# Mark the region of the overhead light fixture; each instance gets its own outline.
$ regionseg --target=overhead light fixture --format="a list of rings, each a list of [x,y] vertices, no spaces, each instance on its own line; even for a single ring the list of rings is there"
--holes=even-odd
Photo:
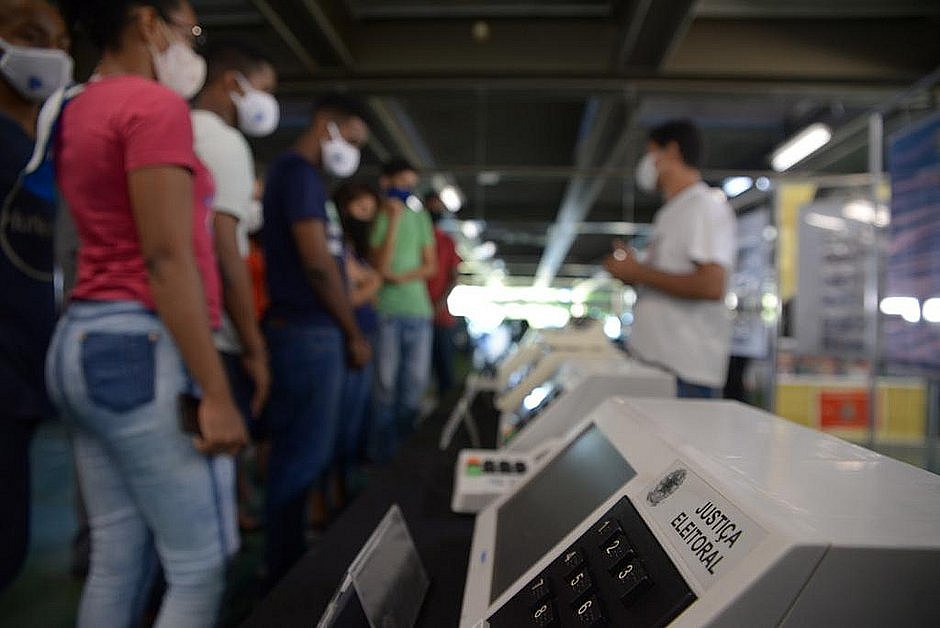
[[[832,137],[832,131],[830,127],[822,123],[816,123],[809,126],[777,148],[771,156],[771,167],[778,172],[785,171],[802,161],[829,143]]]
[[[501,174],[497,171],[480,171],[477,176],[477,184],[484,187],[490,187],[498,185],[501,180]]]
[[[767,177],[760,177],[755,181],[755,185],[759,191],[768,191],[771,186],[771,180]]]
[[[461,195],[457,188],[452,185],[448,185],[440,190],[439,197],[448,210],[452,212],[456,212],[459,211],[462,205],[462,200]]]
[[[755,183],[751,177],[743,176],[738,176],[736,177],[730,177],[724,180],[722,188],[726,195],[730,198],[736,197],[751,189]]]
[[[469,240],[475,240],[480,236],[483,230],[483,226],[480,221],[466,220],[461,225],[461,231],[465,238]]]

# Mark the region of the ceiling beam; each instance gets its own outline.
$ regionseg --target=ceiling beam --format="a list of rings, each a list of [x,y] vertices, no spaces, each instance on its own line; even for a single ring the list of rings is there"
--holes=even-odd
[[[408,114],[397,99],[373,96],[367,99],[366,103],[377,121],[396,146],[397,153],[421,171],[435,170],[435,160],[430,150]]]
[[[463,4],[438,2],[406,2],[354,3],[353,12],[358,19],[388,20],[393,19],[477,19],[500,18],[607,18],[611,13],[607,2],[582,2],[560,3],[528,2],[501,3],[495,2],[476,2]]]
[[[622,21],[620,44],[616,47],[611,69],[617,74],[628,68],[641,68],[658,70],[673,49],[683,38],[695,16],[696,0],[622,0],[619,7]]]
[[[302,4],[313,19],[319,32],[343,67],[350,70],[355,64],[355,59],[348,41],[352,22],[345,10],[344,2],[337,0],[302,0]]]
[[[630,120],[635,114],[635,108],[623,99],[608,97],[603,99],[591,98],[586,105],[578,142],[575,151],[575,167],[595,167],[599,164],[604,168],[611,168],[623,162],[630,146]],[[603,178],[575,176],[570,179],[561,203],[554,225],[549,231],[549,238],[536,272],[535,285],[543,287],[551,285],[579,234],[578,227],[584,221],[608,180]],[[610,137],[616,138],[610,143]]]
[[[542,92],[546,98],[557,99],[560,92],[591,94],[622,94],[626,88],[647,95],[680,95],[697,94],[758,95],[770,97],[805,96],[842,98],[849,102],[873,103],[881,101],[910,85],[910,80],[868,81],[846,80],[728,78],[703,75],[676,76],[653,78],[612,78],[608,76],[526,76],[510,77],[448,76],[359,76],[355,77],[330,75],[325,69],[313,80],[286,80],[279,84],[279,93],[286,96],[345,90],[361,92],[396,94],[419,91],[467,91],[486,90],[497,91]]]
[[[310,50],[303,44],[287,24],[279,12],[266,0],[251,0],[252,3],[285,44],[297,58],[308,72],[314,74],[319,70],[319,66]]]
[[[784,3],[777,0],[703,0],[697,12],[700,17],[709,18],[765,19],[816,18],[875,18],[924,17],[940,15],[940,4],[932,0],[878,0],[867,2],[854,2],[849,5],[837,3],[828,3],[817,0],[790,0]]]

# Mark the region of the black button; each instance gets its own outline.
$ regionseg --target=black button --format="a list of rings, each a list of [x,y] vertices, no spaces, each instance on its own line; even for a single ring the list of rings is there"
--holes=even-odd
[[[593,530],[594,534],[598,537],[598,541],[604,541],[616,532],[622,532],[622,528],[617,520],[612,518],[608,518],[596,525]]]
[[[484,473],[494,473],[496,469],[495,461],[490,460],[484,461],[483,469]]]
[[[523,462],[516,462],[515,465],[515,471],[518,473],[522,474],[526,472],[527,471],[527,467],[525,463]]]
[[[592,596],[582,603],[573,605],[574,617],[578,626],[593,626],[599,624],[605,620],[600,604],[596,596]]]
[[[619,598],[626,603],[632,602],[637,594],[652,584],[642,564],[637,559],[629,560],[623,562],[611,571],[617,592]]]
[[[575,569],[581,566],[584,561],[584,555],[579,549],[572,549],[563,555],[563,564],[569,569]]]
[[[501,473],[507,474],[512,472],[512,467],[510,463],[506,461],[499,462],[499,468]]]
[[[552,603],[549,601],[539,605],[532,611],[531,616],[532,624],[536,626],[550,626],[556,623],[556,617]]]
[[[615,565],[624,558],[633,554],[633,550],[627,538],[622,532],[618,532],[600,545],[601,554],[604,561],[608,566]]]
[[[567,585],[574,594],[575,597],[579,597],[592,588],[593,582],[586,568],[582,568],[571,573],[567,578]]]
[[[527,588],[530,594],[530,600],[534,603],[540,603],[551,595],[551,591],[548,580],[544,576],[540,576],[530,583]]]

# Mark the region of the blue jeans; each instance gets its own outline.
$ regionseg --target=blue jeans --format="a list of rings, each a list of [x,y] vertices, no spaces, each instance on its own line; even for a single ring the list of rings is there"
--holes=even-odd
[[[271,441],[271,448],[267,482],[266,511],[267,566],[272,582],[278,581],[305,552],[304,529],[307,491],[327,469],[332,461],[340,412],[341,394],[346,373],[344,340],[339,328],[269,320],[265,325],[272,368],[272,389],[267,411],[267,418]]]
[[[455,357],[454,334],[455,328],[451,326],[444,326],[434,325],[433,352],[433,369],[436,377],[438,396],[442,396],[450,392],[455,386]]]
[[[691,399],[717,399],[721,398],[721,388],[713,388],[702,385],[691,383],[677,377],[677,397]]]
[[[339,425],[335,450],[335,462],[341,473],[345,473],[354,465],[360,462],[362,450],[368,434],[372,409],[373,387],[375,366],[373,361],[361,369],[348,369],[343,386]],[[375,347],[375,337],[368,338]]]
[[[156,627],[207,627],[215,623],[223,590],[226,555],[234,550],[234,471],[231,457],[208,457],[198,452],[179,426],[178,395],[192,387],[175,343],[156,315],[131,302],[79,302],[71,305],[57,328],[47,359],[47,382],[51,399],[72,429],[78,475],[89,518],[92,538],[91,566],[79,610],[79,627],[128,626],[138,622],[159,557],[168,584]]]
[[[381,315],[375,354],[376,366],[376,380],[374,392],[374,424],[371,436],[370,452],[374,461],[383,465],[391,460],[400,444],[413,432],[423,396],[428,386],[432,345],[432,323],[430,319]]]

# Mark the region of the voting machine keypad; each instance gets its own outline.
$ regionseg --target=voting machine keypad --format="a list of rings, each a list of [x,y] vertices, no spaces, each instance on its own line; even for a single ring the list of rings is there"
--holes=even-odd
[[[624,497],[571,546],[554,559],[547,568],[491,616],[488,621],[493,628],[616,626],[665,626],[695,600],[695,596],[627,497]]]

